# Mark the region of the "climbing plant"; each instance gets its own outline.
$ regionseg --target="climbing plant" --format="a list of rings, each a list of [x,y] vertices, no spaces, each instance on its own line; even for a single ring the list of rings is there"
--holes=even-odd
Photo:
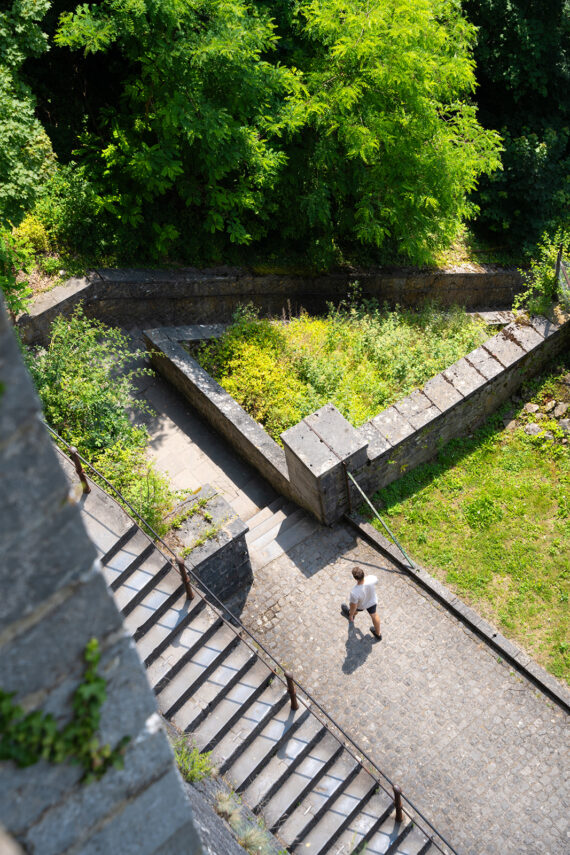
[[[74,694],[72,705],[74,718],[60,730],[53,715],[37,710],[27,713],[12,701],[15,694],[0,690],[0,760],[11,760],[21,767],[33,765],[42,759],[54,763],[70,762],[81,766],[84,772],[83,781],[87,783],[101,778],[111,767],[122,768],[124,751],[130,737],[123,737],[113,749],[107,744],[101,745],[96,734],[100,721],[102,706],[106,698],[106,682],[97,672],[100,655],[99,642],[93,637],[86,646],[84,654],[86,665],[84,677]]]

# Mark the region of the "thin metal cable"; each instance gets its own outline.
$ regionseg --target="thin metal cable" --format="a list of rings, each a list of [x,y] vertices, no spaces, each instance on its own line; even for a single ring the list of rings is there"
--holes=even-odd
[[[210,607],[254,653],[258,651],[240,636],[232,622],[247,634],[257,648],[261,650],[276,667],[282,671],[283,667],[236,616],[232,614],[214,592],[210,590],[191,568],[186,567],[187,572],[191,574],[199,596],[208,602]],[[352,739],[309,692],[295,679],[295,684],[312,706],[316,707],[325,719],[331,722],[332,726],[348,742],[343,747],[361,766],[363,758],[393,789],[394,783],[376,764],[367,754],[354,743]],[[116,494],[141,522],[146,530],[178,561],[178,556],[154,529],[144,519],[112,483],[93,467],[91,463],[76,452],[79,459]],[[460,855],[443,836],[403,792],[401,797],[416,816],[432,830],[453,855]],[[43,418],[42,423],[58,442],[71,449],[72,445],[62,438]],[[439,851],[445,854],[439,843],[418,825],[422,832]],[[392,795],[379,780],[379,785],[392,800]],[[286,682],[280,674],[274,671],[276,677],[286,686]],[[404,809],[407,816],[417,824],[416,818]],[[332,728],[325,721],[321,721],[328,731]],[[219,604],[220,609],[211,603],[209,597]],[[232,623],[223,617],[230,614]],[[301,698],[303,705],[309,709],[307,702]],[[200,588],[209,596],[204,596]]]

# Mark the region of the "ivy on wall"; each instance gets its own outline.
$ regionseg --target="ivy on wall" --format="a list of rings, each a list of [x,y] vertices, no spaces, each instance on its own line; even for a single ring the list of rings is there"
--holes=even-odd
[[[27,713],[19,706],[13,703],[14,693],[8,693],[0,689],[0,760],[10,760],[20,767],[26,767],[43,760],[54,763],[70,762],[81,766],[84,772],[83,782],[87,783],[101,778],[110,767],[123,768],[125,748],[131,737],[123,737],[113,749],[107,744],[101,745],[96,734],[100,721],[102,706],[106,698],[106,682],[97,672],[100,655],[99,642],[94,638],[87,643],[84,654],[86,668],[82,682],[75,691],[72,703],[73,719],[60,730],[53,715],[38,710]]]

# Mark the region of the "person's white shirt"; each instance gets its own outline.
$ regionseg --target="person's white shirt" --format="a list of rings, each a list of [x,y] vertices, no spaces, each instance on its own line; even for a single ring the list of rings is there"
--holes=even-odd
[[[362,585],[357,584],[351,589],[350,596],[350,600],[351,604],[356,604],[357,609],[367,609],[372,606],[377,604],[377,597],[375,587],[378,581],[376,575],[365,575]]]

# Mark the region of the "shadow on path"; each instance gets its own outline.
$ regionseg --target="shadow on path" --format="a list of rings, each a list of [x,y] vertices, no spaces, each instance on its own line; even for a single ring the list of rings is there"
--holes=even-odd
[[[346,643],[346,655],[342,667],[343,673],[348,674],[352,673],[365,662],[373,647],[377,646],[378,642],[374,641],[370,634],[366,635],[361,629],[355,626],[353,622],[348,622],[348,633]]]

